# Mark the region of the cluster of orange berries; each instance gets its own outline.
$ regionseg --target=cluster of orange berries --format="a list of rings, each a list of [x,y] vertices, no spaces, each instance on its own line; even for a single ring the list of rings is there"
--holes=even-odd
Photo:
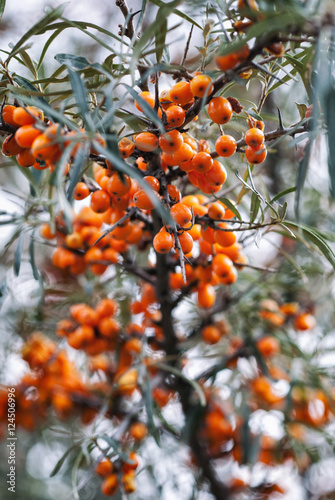
[[[99,400],[88,386],[82,375],[77,369],[64,350],[59,350],[57,344],[50,340],[40,332],[36,332],[29,337],[22,350],[22,357],[29,365],[31,371],[24,375],[19,384],[15,387],[16,401],[16,424],[29,431],[34,430],[39,423],[46,418],[48,409],[53,408],[59,418],[63,419],[79,415],[84,424],[90,423],[95,416],[99,408]],[[7,398],[2,390],[0,396],[0,421],[5,424],[7,413]],[[34,397],[30,394],[33,387]]]
[[[309,312],[301,309],[298,303],[294,302],[288,303],[284,303],[280,305],[273,299],[266,299],[262,301],[259,313],[261,317],[276,326],[282,326],[287,320],[291,320],[295,329],[299,331],[304,331],[313,329],[316,325],[315,317]]]
[[[111,496],[115,495],[121,483],[123,487],[123,491],[127,494],[130,494],[136,491],[136,470],[138,466],[138,458],[135,452],[131,452],[127,461],[122,461],[119,459],[114,463],[109,458],[105,458],[100,461],[94,470],[103,480],[101,487],[102,492],[107,496]]]

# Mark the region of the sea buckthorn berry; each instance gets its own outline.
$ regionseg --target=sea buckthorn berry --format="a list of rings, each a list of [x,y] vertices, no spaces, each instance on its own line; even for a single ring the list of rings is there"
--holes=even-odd
[[[139,96],[146,101],[147,104],[152,108],[154,108],[155,104],[155,98],[153,94],[151,92],[147,91],[142,91],[144,92],[139,93]],[[135,99],[135,106],[141,113],[143,110],[138,102]]]
[[[43,111],[42,111],[37,108],[32,106],[25,107],[27,108],[19,107],[15,108],[14,112],[13,113],[13,118],[17,126],[20,126],[27,125],[35,123],[36,119],[44,120],[44,116]]]
[[[75,321],[80,324],[85,324],[91,326],[95,326],[98,320],[98,316],[95,310],[86,304],[82,303],[78,303],[70,307],[70,314]]]
[[[106,298],[98,302],[97,307],[96,305],[95,309],[97,313],[100,318],[105,317],[111,316],[115,314],[117,311],[118,307],[117,303],[112,299]]]
[[[266,145],[262,144],[256,148],[249,146],[247,146],[245,153],[246,158],[249,163],[255,164],[259,164],[265,161],[267,155],[267,151],[265,146]]]
[[[217,186],[221,186],[225,182],[227,177],[227,173],[225,168],[219,161],[215,160],[214,159],[213,164],[211,170],[210,170],[206,173],[205,178],[206,182],[210,185]]]
[[[278,340],[274,337],[269,336],[265,336],[258,340],[256,344],[259,351],[262,355],[267,357],[272,356],[279,353],[280,351],[280,344]]]
[[[109,339],[113,339],[114,338],[119,334],[121,330],[121,326],[120,324],[115,318],[111,317],[102,317],[99,322],[98,325],[99,333],[104,337]]]
[[[34,141],[32,145],[32,152],[37,161],[44,161],[49,160],[52,162],[57,160],[61,155],[61,149],[57,143],[56,145],[57,136],[61,135],[61,131],[57,125],[52,125],[47,128],[45,132],[39,135]]]
[[[218,343],[221,339],[222,336],[220,330],[216,326],[212,325],[208,325],[203,328],[201,332],[201,335],[204,342],[211,345]]]
[[[131,452],[129,455],[129,461],[125,462],[122,467],[122,471],[125,472],[136,470],[139,464],[139,458],[135,452]]]
[[[173,86],[170,91],[170,97],[173,102],[182,105],[184,105],[188,103],[193,100],[193,95],[190,88],[190,82],[188,82],[180,81]]]
[[[151,210],[155,207],[155,203],[144,189],[140,189],[142,190],[137,191],[134,196],[133,199],[134,202],[137,207],[143,210]],[[152,195],[156,197],[157,197],[157,203],[159,200],[159,196],[157,192],[153,191],[152,190]]]
[[[223,204],[219,201],[218,201],[208,205],[208,215],[211,219],[216,220],[224,219],[225,217],[225,209]]]
[[[7,136],[3,142],[2,147],[2,151],[3,155],[9,157],[14,156],[22,152],[23,148],[17,144],[14,135],[9,135],[11,136]]]
[[[280,306],[280,311],[287,316],[291,316],[297,314],[299,309],[299,307],[298,303],[294,302],[290,302],[292,303],[285,303],[281,305]]]
[[[142,151],[149,152],[154,151],[158,146],[158,137],[155,135],[149,132],[143,132],[141,133],[136,135],[135,140],[135,145],[138,149]]]
[[[24,149],[22,152],[16,155],[16,159],[19,165],[23,167],[29,167],[34,165],[35,163],[35,159],[30,150],[31,149]]]
[[[164,110],[166,110],[173,104],[170,96],[170,92],[169,90],[165,90],[161,92],[159,96],[159,101]]]
[[[184,254],[187,254],[191,252],[193,248],[193,239],[191,235],[187,232],[186,231],[182,233],[178,236],[178,237],[180,244],[182,250]]]
[[[125,474],[122,478],[122,482],[123,488],[126,494],[130,494],[136,491],[136,483],[135,479],[136,475],[134,471],[129,471],[129,472]]]
[[[120,140],[118,144],[118,148],[120,153],[120,156],[124,158],[128,158],[134,152],[135,148],[135,143],[128,138],[126,137],[125,137]]]
[[[187,174],[189,180],[194,186],[199,187],[199,175],[196,171],[192,170],[193,171],[188,171]]]
[[[205,173],[209,171],[213,166],[213,159],[210,154],[209,154],[205,152],[199,152],[192,158],[192,162],[193,170],[197,171],[199,173]]]
[[[198,305],[203,308],[208,309],[210,309],[215,303],[216,297],[216,293],[214,287],[210,284],[207,283],[198,287]]]
[[[156,252],[159,253],[164,254],[169,252],[173,247],[174,242],[173,239],[172,235],[170,234],[165,230],[156,234],[153,240],[153,246]]]
[[[224,124],[230,121],[231,117],[232,117],[233,111],[232,107],[229,101],[225,98],[221,96],[217,96],[210,100],[208,107],[208,113],[211,120],[215,123],[220,124]]]
[[[102,190],[98,190],[94,192],[93,192],[91,196],[90,205],[93,211],[97,213],[103,213],[107,211],[110,207],[111,199],[107,192]]]
[[[160,183],[158,179],[156,177],[152,176],[145,176],[143,179],[154,191],[158,193],[160,189]]]
[[[263,144],[264,140],[264,133],[259,129],[255,127],[254,128],[250,128],[245,134],[244,138],[247,145],[255,148]]]
[[[283,56],[285,52],[285,48],[282,42],[274,42],[265,47],[265,50],[271,54],[278,57],[282,57]]]
[[[193,149],[189,145],[184,143],[177,152],[173,153],[172,157],[174,161],[174,165],[179,165],[180,169],[188,168],[189,164],[188,164],[195,154]]]
[[[198,174],[198,186],[203,193],[207,194],[211,194],[216,193],[221,189],[221,185],[212,185],[207,183],[206,178],[206,174]]]
[[[166,116],[168,128],[177,127],[178,127],[182,126],[185,120],[185,112],[182,107],[175,105],[171,105],[166,111]]]
[[[230,226],[226,223],[222,222],[217,225],[218,228],[221,228],[225,230],[216,229],[214,232],[214,237],[216,242],[223,247],[228,247],[232,245],[236,242],[236,236],[234,232],[228,230],[232,226]]]
[[[51,229],[49,224],[45,223],[41,225],[40,232],[42,237],[46,239],[50,239],[50,240],[55,238],[55,233],[52,233]]]
[[[135,422],[130,426],[129,433],[136,441],[140,441],[144,439],[148,434],[148,429],[146,425],[144,423],[140,422]]]
[[[170,183],[167,187],[168,193],[170,197],[172,203],[176,203],[181,201],[181,194],[179,189],[175,185],[171,184]]]
[[[215,149],[219,156],[224,157],[230,157],[236,152],[237,146],[236,140],[231,136],[229,135],[221,135],[216,141],[215,145]]]
[[[183,144],[183,138],[181,133],[177,130],[173,130],[169,132],[168,132],[163,135],[160,136],[159,141],[159,146],[162,150],[163,152],[171,154],[176,152],[180,149]]]
[[[109,179],[107,185],[107,191],[110,196],[114,195],[117,196],[122,196],[129,192],[129,191],[131,187],[131,180],[129,176],[125,174],[121,177],[118,173],[114,173]]]
[[[113,473],[106,477],[101,486],[101,490],[103,494],[107,496],[111,496],[115,494],[117,492],[118,488],[118,478],[117,474]]]
[[[82,247],[83,243],[83,239],[80,233],[76,232],[70,234],[68,234],[65,239],[65,244],[68,248],[75,249],[79,249]]]
[[[221,284],[230,285],[231,285],[236,282],[238,275],[237,271],[235,267],[232,267],[228,275],[227,275],[218,279]]]
[[[200,98],[204,97],[205,95],[209,95],[213,92],[214,86],[210,77],[206,75],[197,75],[191,80],[190,85],[190,89],[193,95],[194,96]]]
[[[14,111],[16,108],[15,106],[11,105],[5,105],[2,112],[2,118],[3,120],[6,124],[11,126],[16,127],[18,126],[14,119]]]
[[[192,213],[189,207],[188,207],[182,203],[178,203],[174,205],[173,205],[170,210],[170,214],[173,220],[182,227],[186,226],[191,222],[192,218]]]
[[[232,260],[227,256],[223,254],[218,254],[213,258],[212,265],[213,271],[221,278],[227,276],[230,272],[233,266]]]
[[[143,157],[139,157],[138,159],[137,157],[136,163],[138,168],[143,171],[147,170],[147,168],[148,164],[144,161]]]
[[[36,128],[32,125],[25,125],[23,126],[22,126],[16,131],[15,135],[15,139],[18,144],[23,148],[30,148],[32,145],[34,141],[42,132]]]
[[[234,69],[238,65],[245,62],[248,58],[250,54],[250,47],[246,44],[235,52],[227,55],[215,57],[215,62],[218,68],[222,71],[226,71]]]
[[[112,473],[114,468],[113,464],[110,460],[109,458],[103,458],[96,467],[95,469],[95,473],[104,478],[111,474]]]
[[[294,327],[298,330],[304,331],[306,330],[313,329],[316,325],[316,321],[314,316],[308,313],[302,313],[297,316],[296,317],[293,323]]]
[[[75,187],[73,194],[73,198],[76,200],[80,200],[84,199],[88,197],[90,193],[90,191],[86,183],[82,182],[78,182]]]
[[[209,226],[205,229],[206,228],[202,228],[201,232],[202,238],[206,241],[211,244],[213,244],[215,243],[214,234],[214,230],[210,227]]]

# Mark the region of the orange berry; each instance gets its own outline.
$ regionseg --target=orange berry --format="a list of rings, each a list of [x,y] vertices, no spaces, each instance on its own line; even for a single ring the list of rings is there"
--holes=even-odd
[[[112,299],[106,298],[98,302],[97,307],[96,305],[95,309],[97,313],[100,318],[105,317],[111,316],[115,314],[117,311],[118,307],[117,303]]]
[[[237,271],[235,267],[232,267],[230,271],[227,275],[220,278],[219,277],[219,281],[221,284],[230,285],[236,282],[238,275]]]
[[[299,330],[303,331],[307,330],[312,329],[316,326],[316,321],[314,316],[308,313],[300,313],[295,319],[293,324],[296,329]]]
[[[141,133],[136,135],[135,140],[135,145],[138,149],[142,151],[149,152],[154,151],[158,146],[158,137],[155,135],[151,133],[147,132],[143,132]]]
[[[147,192],[143,189],[141,189],[134,194],[133,200],[135,205],[139,208],[143,210],[152,210],[155,206],[154,202],[152,201]],[[157,198],[157,203],[160,199],[158,194],[156,191],[152,191],[152,195]]]
[[[193,158],[192,159],[192,164],[193,170],[194,170],[199,173],[205,173],[211,170],[213,166],[213,160],[210,154],[209,154],[205,152],[200,152],[196,154],[195,154]]]
[[[201,335],[204,342],[211,345],[214,344],[218,343],[221,339],[222,335],[219,329],[213,325],[208,325],[203,328],[201,332]]]
[[[115,318],[111,317],[102,317],[98,323],[98,327],[100,335],[109,339],[113,339],[114,338],[119,334],[121,330],[121,326],[120,324]]]
[[[237,149],[237,145],[236,141],[232,136],[228,135],[221,135],[216,141],[215,145],[215,149],[219,156],[225,157],[229,157],[233,155]]]
[[[35,123],[36,119],[38,119],[43,120],[44,116],[43,111],[42,111],[37,108],[32,106],[29,106],[25,108],[21,107],[16,107],[14,111],[13,112],[13,118],[17,126],[29,125]]]
[[[259,128],[253,127],[255,128],[250,128],[245,134],[244,138],[247,145],[255,148],[263,144],[264,140],[264,133]]]
[[[23,148],[17,144],[14,135],[9,135],[11,136],[7,136],[3,142],[2,147],[2,151],[3,155],[9,157],[14,156],[22,152]]]
[[[186,226],[191,222],[192,218],[192,213],[190,209],[185,205],[182,203],[178,203],[174,205],[173,205],[170,210],[170,214],[173,220],[182,227]]]
[[[17,123],[15,122],[13,114],[16,107],[12,105],[5,105],[2,112],[2,118],[4,122],[8,125],[15,127],[17,127]]]
[[[214,86],[210,77],[206,75],[197,75],[191,80],[190,85],[190,89],[194,97],[203,98],[206,94],[207,96],[209,95],[213,92]]]
[[[142,157],[138,157],[140,158],[137,158],[136,163],[139,169],[143,171],[147,170],[147,166],[148,166],[147,164]]]
[[[169,252],[173,247],[173,238],[171,234],[170,234],[166,231],[162,231],[158,233],[154,236],[153,242],[153,246],[156,252],[164,254]]]
[[[146,425],[144,423],[140,422],[136,422],[131,425],[131,426],[129,430],[129,433],[135,440],[140,441],[144,439],[148,434],[148,429]]]
[[[216,294],[215,290],[212,285],[208,284],[204,284],[198,288],[198,305],[203,308],[209,309],[210,308],[215,304]]]
[[[220,124],[224,124],[230,121],[231,117],[232,117],[233,111],[232,107],[229,101],[225,98],[221,96],[217,96],[210,100],[208,107],[208,113],[211,120],[215,123]]]
[[[228,247],[232,245],[236,242],[236,236],[234,232],[228,230],[232,227],[227,224],[228,223],[220,222],[222,223],[218,223],[217,227],[225,230],[216,229],[214,232],[214,237],[216,242],[223,247]]]
[[[128,158],[133,153],[135,149],[135,145],[133,141],[132,141],[126,137],[125,137],[121,139],[118,144],[118,148],[120,153],[120,156],[124,158]]]
[[[61,150],[58,144],[56,144],[57,135],[61,133],[60,128],[56,125],[50,125],[44,133],[39,135],[34,141],[32,145],[32,152],[37,161],[43,161],[48,160],[52,161],[56,161],[61,155]]]
[[[180,148],[179,150],[172,154],[173,161],[173,165],[179,165],[180,168],[186,171],[188,171],[187,163],[191,161],[195,153],[193,149],[189,145],[184,143]],[[193,170],[193,165],[192,168]]]
[[[45,223],[41,225],[40,232],[42,237],[46,239],[54,239],[56,235],[53,233],[52,232],[50,227],[49,224]]]
[[[83,303],[78,303],[70,307],[70,314],[75,321],[80,324],[85,324],[91,326],[95,326],[98,320],[98,316],[95,310],[89,306]]]
[[[262,144],[256,148],[249,146],[247,146],[245,153],[247,161],[250,163],[254,164],[258,164],[262,163],[266,159],[267,153],[266,147],[265,147],[264,143]]]
[[[180,106],[176,105],[171,105],[166,111],[166,116],[168,128],[177,127],[181,127],[183,124],[185,120],[185,111]]]
[[[32,145],[36,137],[43,133],[32,125],[25,125],[18,128],[18,129],[15,134],[15,139],[17,143],[18,144],[23,148],[30,148]]]
[[[219,161],[215,160],[213,162],[212,168],[207,172],[205,177],[207,184],[215,186],[221,186],[225,182],[227,177],[227,173],[225,168]]]
[[[233,266],[232,260],[227,256],[223,254],[218,254],[213,258],[212,265],[213,271],[221,278],[227,276],[230,272]]]
[[[215,58],[215,62],[218,68],[222,71],[226,71],[234,69],[238,65],[246,61],[250,54],[250,47],[246,44],[235,52],[224,56],[219,56]]]
[[[184,254],[187,254],[191,252],[193,248],[193,239],[191,235],[187,232],[186,231],[182,233],[178,236],[178,237],[180,244],[182,250]]]
[[[298,313],[299,307],[298,303],[293,302],[291,303],[285,303],[280,306],[280,311],[287,316],[289,316],[294,315]]]
[[[79,233],[75,232],[74,233],[67,235],[65,239],[65,243],[68,248],[75,249],[79,249],[82,247],[83,243],[83,239],[81,235]]]
[[[170,91],[170,97],[172,101],[178,104],[183,105],[187,104],[188,103],[193,100],[193,94],[192,94],[190,86],[190,82],[186,82],[180,81],[173,86]]]
[[[168,193],[172,202],[173,203],[180,202],[181,198],[181,194],[179,189],[174,185],[173,184],[169,184],[167,187]]]
[[[16,159],[19,165],[23,167],[29,167],[34,165],[35,163],[35,159],[30,150],[31,149],[24,149],[22,152],[16,155]]]
[[[128,472],[134,470],[138,467],[139,463],[138,457],[135,452],[130,452],[129,457],[129,461],[124,463],[122,467],[122,471],[124,472]]]
[[[218,201],[208,205],[208,215],[211,219],[216,220],[224,219],[225,215],[225,209],[223,204],[219,201]]]
[[[159,141],[159,146],[162,150],[163,152],[168,153],[174,153],[178,151],[181,147],[183,144],[183,138],[181,133],[177,130],[173,130],[169,132],[168,132],[163,135],[160,136]]]
[[[95,473],[104,478],[108,476],[112,473],[114,468],[113,464],[110,460],[109,458],[103,458],[96,467],[95,469]]]
[[[139,93],[139,96],[146,101],[147,104],[152,108],[154,108],[155,104],[155,98],[153,94],[151,92],[147,91],[144,91]],[[143,110],[138,102],[135,99],[135,106],[141,113]]]
[[[265,336],[258,340],[256,345],[259,351],[262,355],[267,357],[272,356],[279,353],[280,351],[280,345],[278,340],[274,337],[269,336]]]
[[[114,195],[118,196],[122,196],[129,192],[129,191],[131,187],[131,180],[129,176],[125,174],[124,173],[122,177],[118,173],[114,173],[109,179],[107,183],[107,191],[110,196]]]
[[[117,474],[113,473],[106,477],[101,486],[102,493],[107,496],[111,496],[115,494],[117,492],[118,488],[118,478]]]
[[[152,189],[158,193],[160,189],[160,184],[159,180],[155,177],[153,176],[145,176],[143,179]]]
[[[73,198],[76,200],[80,200],[84,199],[88,197],[90,193],[90,191],[86,183],[82,182],[78,182],[75,187],[73,194]]]
[[[110,207],[111,201],[110,197],[106,191],[100,190],[94,191],[91,196],[90,205],[90,206],[94,212],[99,213],[103,213],[107,211]]]

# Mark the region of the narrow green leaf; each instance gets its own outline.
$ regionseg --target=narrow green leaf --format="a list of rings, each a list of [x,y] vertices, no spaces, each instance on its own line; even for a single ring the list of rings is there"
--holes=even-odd
[[[259,209],[261,204],[261,202],[258,196],[257,197],[255,193],[252,193],[251,199],[250,212],[250,221],[252,224],[255,220],[258,214]]]
[[[31,36],[38,34],[39,31],[49,25],[61,16],[65,7],[68,4],[64,4],[60,5],[54,9],[53,9],[36,23],[32,28],[28,30],[14,46],[12,50],[11,54],[15,53]],[[6,63],[8,63],[12,55],[10,55],[7,59]]]
[[[72,451],[76,449],[80,444],[81,443],[77,443],[66,450],[66,451],[63,455],[57,462],[50,474],[50,477],[53,477],[58,473],[65,461]]]
[[[23,232],[22,230],[18,238],[17,247],[15,252],[13,269],[14,271],[14,275],[17,277],[19,274],[21,263],[22,252],[23,246],[23,240],[24,240],[23,236]]]
[[[5,9],[6,1],[7,0],[0,0],[0,21],[2,17]]]
[[[90,113],[87,100],[87,92],[83,81],[79,73],[73,71],[68,65],[68,70],[73,91],[78,109],[80,111],[86,130],[90,130],[90,131],[94,130],[94,125]]]
[[[271,199],[269,203],[271,204],[275,202],[279,199],[288,194],[296,191],[296,187],[292,187],[290,188],[289,188],[280,192]]]
[[[164,50],[168,24],[167,23],[167,19],[164,19],[164,20],[159,30],[155,35],[155,44],[156,56],[156,60],[158,64],[161,62],[162,56]],[[159,11],[158,14],[159,16]]]
[[[29,259],[32,271],[33,276],[35,280],[39,281],[40,277],[40,273],[36,265],[35,257],[34,238],[35,234],[35,230],[33,230],[31,236],[30,235],[29,252]]]
[[[37,78],[37,72],[34,64],[31,58],[27,52],[25,51],[27,50],[21,50],[21,57],[25,65],[30,71],[34,77],[35,78]]]
[[[154,420],[154,413],[152,393],[151,382],[148,373],[146,373],[144,383],[144,398],[147,415],[150,433],[154,438],[158,446],[160,446],[159,434],[156,426]]]
[[[23,77],[18,75],[16,75],[15,77],[14,75],[14,80],[21,86],[31,92],[35,92],[35,96],[30,93],[31,99],[35,105],[39,105],[41,103],[48,105],[48,104],[47,100],[43,97],[42,97],[40,92],[38,90],[30,81]],[[15,86],[14,88],[14,92],[18,90]]]
[[[302,160],[300,161],[298,169],[297,178],[296,190],[295,205],[295,213],[298,220],[299,218],[299,214],[300,202],[301,196],[305,181],[308,169],[310,158],[311,149],[313,141],[309,140],[305,147],[304,156]]]
[[[325,97],[325,104],[323,108],[325,112],[325,121],[327,126],[328,152],[328,168],[330,180],[330,190],[332,198],[335,199],[335,139],[334,141],[335,133],[335,83],[332,89],[330,84],[329,91]],[[335,63],[335,57],[333,58]]]
[[[219,200],[220,201],[229,209],[233,212],[236,217],[241,221],[242,219],[241,215],[237,208],[236,207],[228,198],[224,197],[220,197]]]
[[[58,36],[58,35],[62,33],[63,29],[58,29],[49,37],[42,50],[39,61],[37,67],[37,72],[41,68],[44,58],[51,44]]]
[[[323,238],[316,232],[311,227],[293,222],[289,221],[285,221],[285,225],[294,229],[299,233],[299,231],[302,231],[303,235],[311,242],[318,247],[321,252],[335,269],[335,254]]]
[[[174,8],[172,8],[171,11],[173,13],[190,23],[192,24],[201,30],[203,29],[196,21],[191,18],[186,14],[178,9]],[[165,5],[163,1],[161,0],[150,0],[151,3],[161,7]],[[180,2],[176,2],[176,6],[177,4],[182,2],[178,1]]]
[[[132,96],[138,103],[142,109],[144,114],[155,124],[162,134],[164,134],[165,130],[161,121],[158,117],[157,112],[151,108],[145,100],[140,96],[138,94],[133,88],[128,85],[124,83],[122,84]]]

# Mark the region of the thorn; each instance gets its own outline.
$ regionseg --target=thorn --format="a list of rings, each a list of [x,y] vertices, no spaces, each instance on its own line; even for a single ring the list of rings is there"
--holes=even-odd
[[[278,106],[277,107],[278,116],[279,124],[278,131],[283,131],[284,129],[282,118],[281,112]]]

